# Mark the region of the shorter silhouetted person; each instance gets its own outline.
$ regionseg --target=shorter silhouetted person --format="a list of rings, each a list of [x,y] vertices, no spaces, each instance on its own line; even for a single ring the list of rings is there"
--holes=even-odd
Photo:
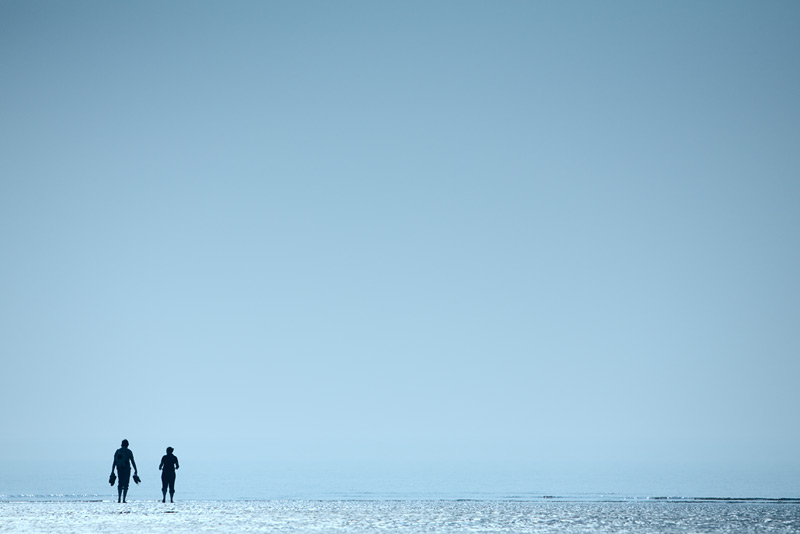
[[[134,480],[138,480],[138,471],[132,451],[128,448],[130,443],[126,439],[121,441],[121,447],[115,452],[111,475],[116,467],[118,482],[118,502],[126,502],[126,498],[131,475],[131,465],[133,466],[134,472]]]
[[[177,457],[173,455],[174,447],[167,447],[166,452],[167,454],[162,457],[159,469],[163,471],[161,476],[162,482],[162,503],[166,502],[166,496],[168,489],[170,496],[170,502],[174,502],[176,471],[179,467],[179,463]]]

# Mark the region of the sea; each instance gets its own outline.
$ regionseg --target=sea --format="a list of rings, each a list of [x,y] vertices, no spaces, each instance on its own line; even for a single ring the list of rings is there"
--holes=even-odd
[[[675,473],[654,480],[648,473],[594,473],[592,477],[563,473],[499,472],[426,469],[422,470],[354,472],[348,469],[220,472],[179,470],[175,503],[162,503],[158,475],[142,469],[142,484],[131,486],[126,503],[118,503],[115,489],[108,486],[105,466],[92,476],[69,474],[43,479],[5,474],[0,481],[0,532],[29,533],[186,533],[204,532],[227,533],[252,532],[277,533],[458,533],[462,532],[567,533],[703,533],[707,532],[758,533],[800,533],[800,505],[796,477],[777,473],[748,476],[707,472]],[[54,491],[36,491],[48,487]]]

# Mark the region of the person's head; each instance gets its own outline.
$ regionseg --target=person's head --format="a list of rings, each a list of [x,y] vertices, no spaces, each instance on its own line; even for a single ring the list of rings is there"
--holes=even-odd
[[[167,447],[166,450],[167,454],[171,454],[174,450],[174,448],[172,447]]]
[[[129,445],[129,443],[127,439],[123,439],[121,443],[121,445],[123,448],[127,448]]]

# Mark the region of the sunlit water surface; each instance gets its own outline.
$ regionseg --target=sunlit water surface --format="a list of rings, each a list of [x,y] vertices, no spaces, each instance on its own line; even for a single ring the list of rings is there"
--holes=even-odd
[[[167,504],[151,501],[135,501],[130,503],[57,501],[0,502],[0,532],[60,533],[75,532],[88,533],[211,532],[224,533],[247,532],[332,532],[355,533],[382,532],[412,533],[467,532],[569,533],[602,532],[610,533],[637,532],[642,533],[755,532],[800,533],[800,505],[792,502],[627,502],[541,501],[190,501]]]

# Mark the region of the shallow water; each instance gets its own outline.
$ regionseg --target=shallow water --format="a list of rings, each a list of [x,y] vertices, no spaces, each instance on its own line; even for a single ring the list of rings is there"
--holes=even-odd
[[[755,532],[800,533],[800,502],[687,501],[602,502],[570,501],[383,501],[190,501],[171,504],[149,501],[136,501],[125,504],[109,502],[0,502],[0,532],[81,533],[215,532],[220,533],[248,532],[307,533],[333,532],[352,533],[387,532],[406,533],[484,532],[547,533],[626,532],[649,533]]]

